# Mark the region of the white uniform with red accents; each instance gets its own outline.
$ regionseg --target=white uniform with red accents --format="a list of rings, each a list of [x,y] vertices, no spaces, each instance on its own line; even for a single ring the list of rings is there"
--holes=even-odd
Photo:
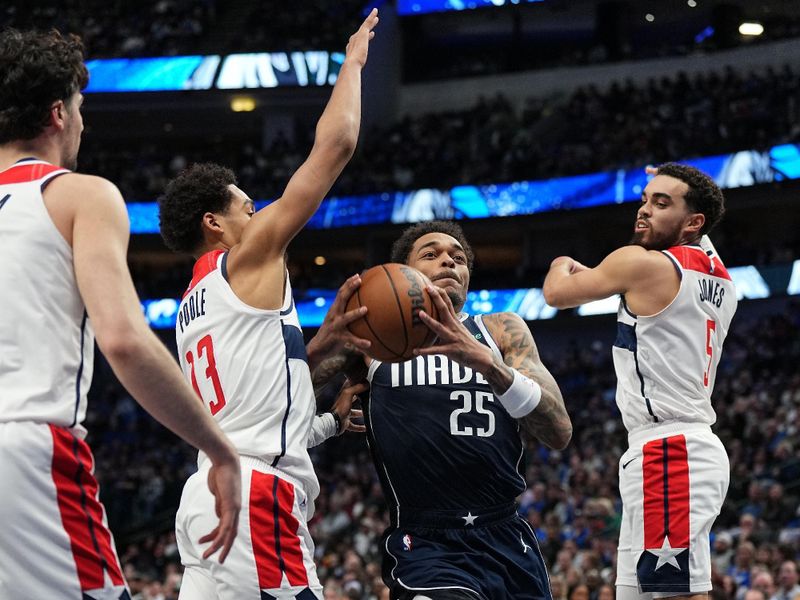
[[[618,380],[617,401],[626,428],[631,432],[662,422],[672,420],[713,424],[716,418],[710,401],[723,344],[737,306],[736,290],[727,271],[709,243],[704,242],[708,249],[698,246],[677,246],[663,252],[673,261],[681,277],[680,289],[671,304],[653,316],[635,316],[628,311],[623,299],[618,312],[618,331],[613,350],[613,356]]]
[[[3,308],[0,320],[0,387],[3,399],[0,421],[37,421],[73,428],[82,422],[86,411],[86,395],[92,378],[94,337],[75,279],[71,247],[53,224],[43,201],[42,187],[54,178],[70,171],[37,160],[23,160],[0,174],[0,288],[3,292]]]
[[[259,590],[277,598],[290,591],[297,598],[321,598],[322,590],[313,565],[313,546],[306,523],[313,513],[313,503],[320,488],[306,447],[316,407],[304,343],[287,275],[284,291],[284,306],[274,310],[255,309],[240,300],[227,282],[226,253],[218,249],[201,256],[194,268],[192,281],[180,305],[176,327],[177,348],[183,372],[224,432],[242,455],[243,499],[239,536],[223,566],[214,559],[202,559],[204,547],[197,539],[215,527],[214,501],[206,486],[208,459],[200,452],[198,472],[187,481],[176,520],[178,545],[186,571],[180,599],[259,597]]]
[[[618,378],[617,403],[629,434],[629,450],[620,458],[619,477],[623,511],[618,550],[617,585],[638,587],[640,593],[652,593],[656,597],[702,593],[712,589],[709,532],[721,509],[729,484],[729,465],[726,450],[709,426],[716,421],[711,398],[723,344],[737,306],[736,291],[729,275],[706,236],[698,246],[676,246],[663,252],[674,264],[681,279],[679,291],[671,304],[654,316],[633,316],[622,300],[618,314],[618,332],[612,353]]]
[[[104,510],[98,500],[93,458],[83,438],[86,398],[92,375],[94,338],[75,279],[72,249],[53,224],[43,200],[42,190],[50,180],[70,171],[33,158],[23,159],[0,174],[0,287],[3,291],[3,309],[0,315],[0,476],[5,491],[0,511],[0,598],[128,598],[113,540],[107,528]]]

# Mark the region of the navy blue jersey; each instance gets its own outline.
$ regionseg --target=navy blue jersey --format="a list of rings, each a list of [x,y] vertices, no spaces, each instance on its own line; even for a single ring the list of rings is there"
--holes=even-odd
[[[469,509],[474,511],[511,503],[526,488],[522,472],[523,447],[518,424],[500,405],[484,376],[441,355],[415,357],[404,363],[371,363],[368,376],[371,386],[370,398],[365,407],[365,418],[370,446],[385,496],[393,507],[392,518],[395,525],[404,507],[415,511]],[[499,351],[479,317],[465,317],[464,324],[475,337],[499,355]]]

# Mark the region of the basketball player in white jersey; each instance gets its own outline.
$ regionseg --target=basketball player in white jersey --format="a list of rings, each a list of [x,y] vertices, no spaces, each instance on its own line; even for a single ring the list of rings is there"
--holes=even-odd
[[[729,465],[726,451],[709,427],[716,421],[711,398],[723,344],[738,303],[730,276],[706,235],[724,214],[723,194],[711,178],[693,167],[671,163],[660,166],[644,191],[635,223],[632,244],[614,251],[592,270],[568,257],[555,258],[543,286],[547,303],[564,309],[620,293],[621,297],[613,355],[618,381],[616,400],[629,436],[629,449],[621,456],[619,474],[623,512],[617,562],[617,592],[620,599],[675,597],[702,598],[712,589],[709,531],[723,504],[729,482]]]
[[[84,440],[86,432],[82,425],[92,373],[94,337],[123,385],[155,418],[207,454],[214,465],[207,477],[220,516],[201,535],[207,557],[218,550],[223,561],[235,538],[241,497],[239,464],[235,450],[185,382],[172,357],[147,326],[126,265],[129,226],[123,199],[115,186],[103,178],[74,174],[83,126],[80,108],[88,75],[83,62],[83,47],[78,37],[7,30],[0,34],[0,288],[2,295],[0,327],[0,480],[3,488],[0,515],[0,600],[60,598],[73,600],[129,598],[94,476],[92,455]]]
[[[181,304],[176,329],[177,346],[184,374],[241,455],[243,499],[240,539],[223,566],[206,559],[195,541],[198,534],[214,516],[213,499],[202,484],[208,462],[203,452],[198,456],[199,472],[186,482],[176,521],[177,540],[185,572],[180,594],[181,600],[288,598],[323,598],[313,561],[314,548],[307,526],[319,488],[307,448],[346,428],[354,394],[366,386],[345,387],[333,412],[314,419],[315,403],[309,367],[348,341],[362,347],[369,343],[346,332],[346,321],[361,317],[365,310],[344,312],[345,302],[361,282],[356,275],[345,283],[325,324],[305,349],[286,266],[286,247],[313,215],[356,149],[361,117],[361,73],[378,18],[374,9],[349,41],[343,65],[329,101],[317,125],[315,141],[309,156],[294,174],[280,199],[256,213],[251,199],[237,187],[233,172],[214,164],[193,165],[171,182],[159,202],[162,235],[169,248],[197,257],[192,279]]]

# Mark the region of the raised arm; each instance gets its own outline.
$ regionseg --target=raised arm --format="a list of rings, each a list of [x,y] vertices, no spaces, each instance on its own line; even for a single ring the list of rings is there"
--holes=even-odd
[[[483,320],[502,353],[502,359],[487,346],[477,341],[459,320],[445,290],[429,285],[427,289],[437,307],[439,320],[435,320],[422,310],[419,317],[438,335],[435,345],[417,350],[415,354],[443,354],[462,365],[467,366],[483,374],[499,401],[520,423],[523,433],[527,439],[537,439],[550,447],[558,449],[565,447],[571,438],[572,426],[559,389],[553,377],[541,362],[535,343],[529,329],[518,315],[511,313],[499,313],[485,316]],[[505,400],[513,385],[513,405]],[[524,397],[529,391],[531,397]]]
[[[213,463],[208,482],[217,504],[218,527],[199,541],[212,543],[205,553],[206,558],[221,548],[220,561],[224,560],[236,535],[241,498],[241,485],[238,454],[185,381],[174,358],[147,326],[126,263],[129,227],[124,201],[114,184],[98,177],[70,174],[57,178],[47,188],[46,195],[55,194],[58,200],[74,204],[71,238],[76,279],[99,345],[119,380],[137,401],[157,420],[189,443],[205,452]]]
[[[367,60],[369,42],[374,36],[373,28],[378,24],[377,8],[373,10],[355,34],[351,35],[346,51],[346,56],[330,99],[317,125],[314,144],[308,157],[291,178],[281,198],[259,211],[244,230],[239,247],[231,255],[231,261],[235,260],[238,269],[261,265],[265,258],[282,257],[289,243],[313,215],[354,152],[359,134],[361,115],[361,72]]]

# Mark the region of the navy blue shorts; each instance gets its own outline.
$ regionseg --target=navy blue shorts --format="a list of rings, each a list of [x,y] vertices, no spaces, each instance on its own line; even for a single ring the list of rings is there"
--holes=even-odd
[[[384,538],[383,579],[390,588],[392,600],[407,600],[417,594],[428,596],[436,600],[474,599],[495,600],[552,600],[547,570],[536,539],[530,525],[516,513],[516,506],[508,505],[489,511],[467,511],[415,512],[402,510],[398,527],[389,530]]]

